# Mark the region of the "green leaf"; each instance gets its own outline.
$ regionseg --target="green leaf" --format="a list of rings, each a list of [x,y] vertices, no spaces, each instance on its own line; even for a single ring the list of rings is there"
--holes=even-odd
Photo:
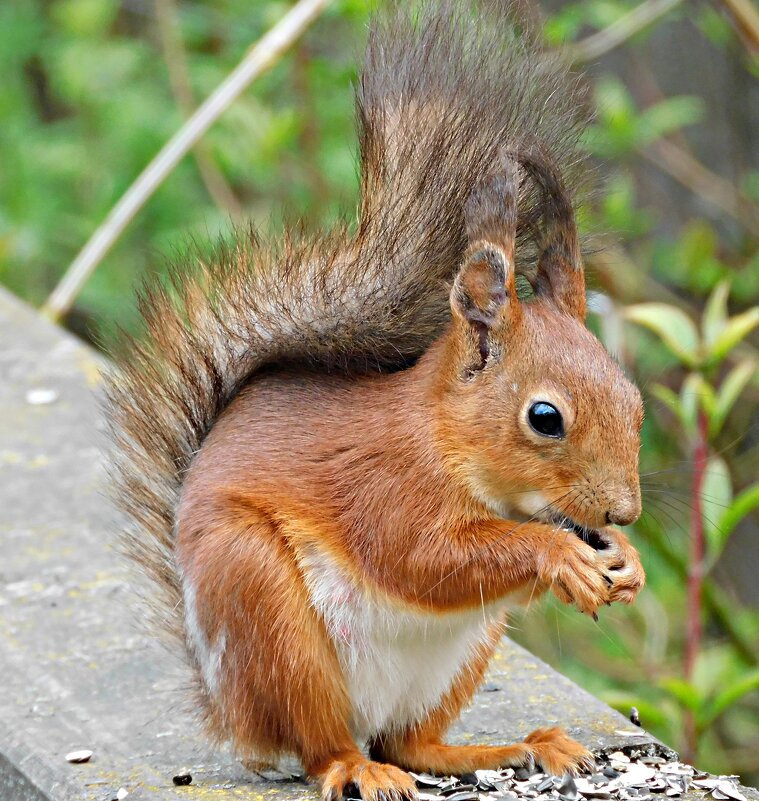
[[[748,693],[759,689],[759,669],[754,669],[736,681],[732,682],[710,702],[706,710],[698,719],[699,728],[703,730],[713,723],[716,718]]]
[[[660,401],[682,422],[680,397],[672,390],[661,384],[654,384],[651,389],[651,393]]]
[[[759,481],[744,490],[735,498],[729,508],[723,511],[719,521],[719,527],[724,538],[728,538],[735,528],[750,512],[759,507]]]
[[[701,490],[701,510],[710,563],[714,563],[719,557],[726,543],[728,536],[720,524],[725,511],[730,508],[732,501],[732,482],[727,464],[721,457],[713,456],[708,461]]]
[[[636,131],[639,144],[648,144],[673,131],[697,122],[702,118],[704,110],[703,101],[699,98],[691,96],[679,96],[666,99],[640,113],[636,122]]]
[[[702,700],[698,689],[691,683],[681,679],[672,678],[664,679],[659,685],[682,706],[689,710],[696,711],[701,707]]]
[[[717,393],[713,411],[709,420],[709,432],[711,437],[715,437],[721,430],[728,416],[740,395],[756,372],[756,364],[751,360],[745,360],[733,368],[727,375],[722,382]]]
[[[698,10],[697,25],[704,34],[713,44],[723,47],[727,45],[735,35],[728,21],[714,8],[709,6],[705,6]]]
[[[714,364],[721,362],[732,350],[742,340],[755,328],[759,325],[759,305],[728,320],[724,328],[710,348],[709,359]]]
[[[727,321],[727,301],[731,287],[729,279],[719,282],[714,289],[706,305],[702,319],[702,330],[704,343],[708,348],[712,345],[723,330]]]
[[[672,354],[676,356],[680,361],[689,366],[694,366],[698,363],[699,339],[698,332],[694,323],[684,312],[672,305],[661,303],[644,303],[630,306],[624,310],[625,318],[654,332],[662,341]]]
[[[543,34],[549,44],[556,46],[577,39],[582,28],[585,23],[586,9],[579,5],[568,5],[546,19],[543,29]]]
[[[596,154],[606,157],[629,152],[634,148],[636,137],[636,121],[638,112],[632,97],[623,82],[613,77],[607,76],[600,79],[596,86],[596,102],[598,110],[597,124],[589,127],[583,138],[586,147]]]

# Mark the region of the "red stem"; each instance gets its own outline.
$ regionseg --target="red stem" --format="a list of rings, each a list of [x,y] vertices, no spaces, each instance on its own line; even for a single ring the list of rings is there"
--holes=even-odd
[[[684,671],[686,681],[692,681],[702,639],[702,621],[701,616],[703,584],[705,568],[705,540],[702,503],[702,493],[708,458],[708,419],[703,410],[699,410],[693,456],[694,465],[691,492],[691,504],[692,510],[690,554],[687,582],[687,614]],[[685,720],[686,760],[693,761],[696,756],[698,735],[692,711],[687,711]]]

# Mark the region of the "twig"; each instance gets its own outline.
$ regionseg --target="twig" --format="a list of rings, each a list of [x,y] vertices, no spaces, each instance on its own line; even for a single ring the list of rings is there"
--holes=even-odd
[[[293,74],[294,82],[293,86],[299,109],[301,122],[298,132],[298,144],[303,157],[303,167],[304,177],[313,199],[328,197],[329,190],[319,166],[318,152],[320,145],[320,132],[317,113],[313,105],[313,94],[309,91],[308,78],[308,68],[311,55],[308,45],[304,43],[294,55]],[[311,203],[306,213],[307,217],[314,216],[314,206],[319,208],[321,204]]]
[[[684,676],[686,681],[692,682],[701,646],[703,630],[702,623],[703,588],[705,570],[705,540],[702,493],[707,466],[708,452],[708,420],[704,410],[699,410],[697,431],[693,457],[694,466],[691,490],[691,500],[692,512],[690,554],[687,577],[687,603],[686,638],[684,660]],[[693,710],[688,710],[685,717],[686,761],[693,762],[696,758],[698,743],[698,732]]]
[[[759,230],[759,207],[742,197],[732,184],[707,168],[687,152],[669,140],[661,139],[651,145],[637,149],[641,155],[660,169],[666,172],[685,187],[727,213],[751,231]]]
[[[155,0],[157,28],[174,98],[185,120],[191,117],[196,105],[191,86],[187,57],[178,28],[178,18],[174,0]],[[243,209],[237,198],[225,179],[214,163],[209,150],[203,141],[199,141],[192,150],[202,180],[211,198],[218,207],[228,212],[234,220],[242,219]]]
[[[737,187],[704,166],[693,154],[681,129],[671,132],[669,138],[659,140],[646,147],[639,148],[639,153],[691,191],[730,214],[752,232],[759,227],[759,208]],[[636,53],[632,52],[636,72],[644,81],[646,95],[650,104],[661,102],[666,99],[645,60]]]
[[[255,78],[275,63],[328,4],[330,0],[300,0],[289,12],[249,50],[238,65],[160,151],[121,198],[72,263],[42,309],[43,313],[57,321],[69,308],[88,278],[131,220],[181,160],[195,145],[210,127]]]
[[[750,0],[720,0],[721,4],[727,10],[752,56],[756,58],[759,54],[759,13]]]
[[[603,55],[619,46],[631,37],[653,23],[683,2],[685,0],[646,0],[611,25],[567,48],[567,55],[573,64],[580,64],[597,59]]]

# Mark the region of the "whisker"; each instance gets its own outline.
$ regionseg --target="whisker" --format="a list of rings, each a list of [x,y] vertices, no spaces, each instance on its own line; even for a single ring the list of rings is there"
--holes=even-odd
[[[692,497],[693,493],[686,490],[679,490],[675,488],[653,488],[647,487],[643,489],[645,494],[653,493],[661,495],[671,495],[683,503],[687,503],[687,499]],[[706,501],[710,504],[725,509],[731,508],[731,504],[719,503],[715,496],[700,492],[696,494],[700,500]],[[689,504],[691,510],[693,506]]]

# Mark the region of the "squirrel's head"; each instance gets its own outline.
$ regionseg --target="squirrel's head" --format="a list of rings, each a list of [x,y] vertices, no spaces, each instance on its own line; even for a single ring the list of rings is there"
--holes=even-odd
[[[451,460],[478,500],[500,515],[560,522],[570,527],[600,528],[609,524],[627,525],[637,519],[641,511],[638,458],[643,411],[640,393],[585,325],[585,286],[572,210],[556,172],[545,162],[532,157],[519,159],[524,171],[542,190],[544,209],[537,274],[533,283],[534,297],[523,302],[517,298],[514,258],[518,184],[516,165],[504,159],[503,171],[478,188],[467,205],[466,216],[470,246],[451,292],[453,323],[446,340],[445,370],[440,374],[444,413],[440,418],[441,443],[450,443]]]

